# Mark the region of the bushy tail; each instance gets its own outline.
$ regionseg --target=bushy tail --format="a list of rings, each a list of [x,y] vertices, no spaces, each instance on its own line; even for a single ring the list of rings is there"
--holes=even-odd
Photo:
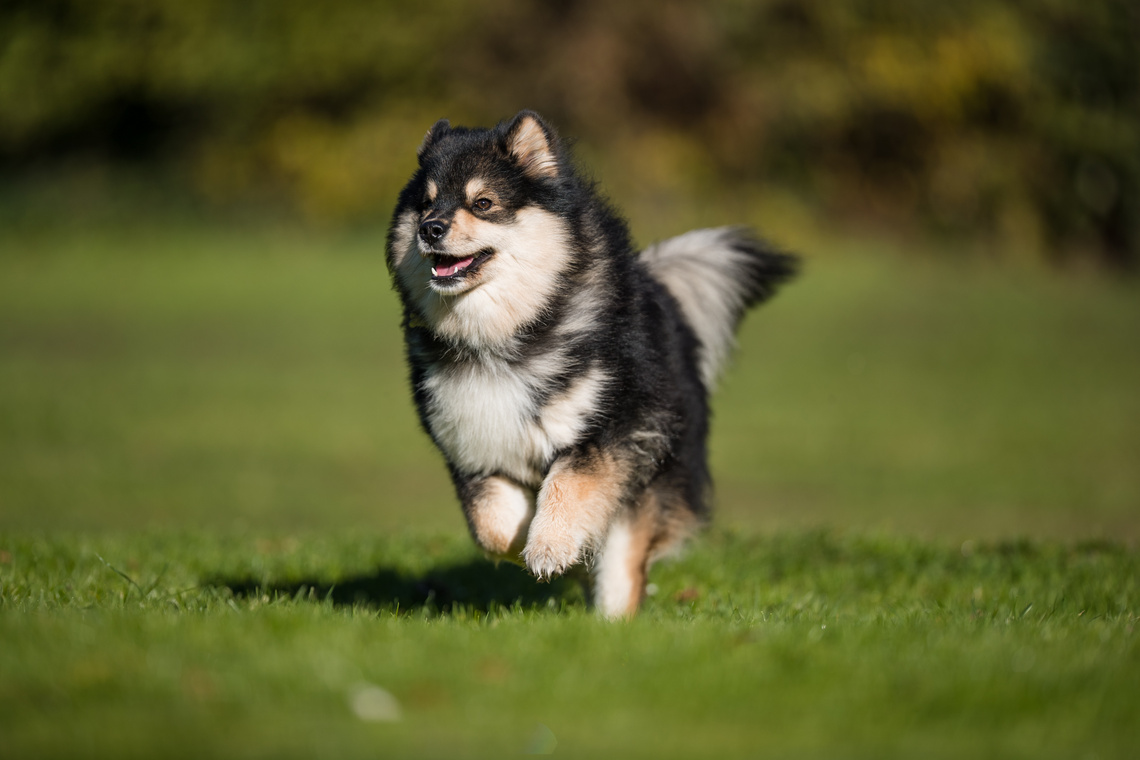
[[[640,259],[658,281],[662,283],[679,303],[684,317],[695,333],[700,345],[700,372],[706,387],[711,389],[733,346],[735,331],[747,308],[772,296],[780,284],[792,278],[798,270],[798,257],[776,251],[743,228],[723,227],[692,231],[650,246],[639,254]]]

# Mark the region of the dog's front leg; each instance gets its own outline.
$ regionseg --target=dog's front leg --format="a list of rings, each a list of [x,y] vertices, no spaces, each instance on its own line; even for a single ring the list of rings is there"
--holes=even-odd
[[[491,556],[517,563],[521,561],[520,557],[535,510],[534,492],[503,476],[494,475],[474,478],[457,483],[460,497],[471,534],[478,545]]]
[[[630,472],[629,464],[610,452],[591,450],[571,453],[558,458],[551,468],[538,494],[536,514],[530,526],[523,554],[524,564],[537,578],[546,579],[561,574],[581,559],[585,547],[600,545],[610,522],[621,506],[626,493]]]

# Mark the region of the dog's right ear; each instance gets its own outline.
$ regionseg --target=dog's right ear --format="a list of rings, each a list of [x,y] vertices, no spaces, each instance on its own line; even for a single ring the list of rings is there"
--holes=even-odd
[[[421,163],[424,156],[430,148],[438,139],[451,130],[449,119],[440,119],[428,130],[417,152],[417,157]]]

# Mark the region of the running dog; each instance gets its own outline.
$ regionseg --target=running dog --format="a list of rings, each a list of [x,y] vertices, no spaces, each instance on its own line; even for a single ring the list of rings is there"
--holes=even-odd
[[[453,127],[443,119],[430,128],[418,152],[419,166],[398,199],[387,241],[387,263],[403,305],[403,325],[413,396],[423,426],[444,455],[474,541],[490,555],[522,563],[538,579],[548,579],[580,564],[590,572],[592,604],[606,618],[633,615],[644,598],[648,566],[707,521],[710,480],[707,462],[708,396],[732,347],[737,326],[747,308],[766,299],[796,272],[797,258],[774,250],[742,228],[696,230],[635,252],[626,223],[579,173],[555,130],[536,113],[524,111],[490,129]]]

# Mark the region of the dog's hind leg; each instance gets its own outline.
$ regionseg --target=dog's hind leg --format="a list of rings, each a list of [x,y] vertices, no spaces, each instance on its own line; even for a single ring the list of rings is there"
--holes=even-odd
[[[607,618],[629,617],[636,613],[646,594],[648,568],[654,561],[675,551],[700,525],[699,519],[680,495],[659,481],[644,492],[631,510],[619,516],[611,525],[593,566],[593,586],[592,601],[598,613]]]
[[[653,515],[640,511],[622,515],[611,524],[601,548],[595,558],[593,570],[593,587],[592,600],[598,614],[610,619],[631,616],[636,612],[644,598],[650,549],[653,537]]]

